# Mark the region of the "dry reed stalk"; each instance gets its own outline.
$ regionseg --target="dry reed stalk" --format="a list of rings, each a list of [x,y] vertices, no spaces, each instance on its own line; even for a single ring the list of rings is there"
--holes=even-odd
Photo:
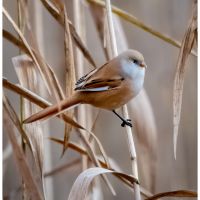
[[[4,111],[5,109],[7,113],[12,121],[15,125],[15,126],[20,134],[21,134],[21,136],[28,146],[31,151],[32,151],[32,144],[28,137],[26,132],[25,131],[22,127],[21,123],[14,109],[6,96],[5,95],[3,104],[4,108]]]
[[[6,132],[8,135],[8,137],[14,150],[13,149],[14,156],[16,160],[17,166],[19,169],[20,173],[23,178],[24,182],[26,185],[29,192],[29,197],[33,198],[31,199],[36,199],[40,200],[44,199],[35,181],[28,164],[23,152],[22,152],[21,148],[17,142],[17,139],[15,135],[15,129],[14,124],[10,121],[11,119],[6,109],[4,109],[4,116],[3,121],[7,131]],[[6,103],[4,98],[4,100],[4,106]]]
[[[34,47],[30,47],[37,60],[37,61],[44,70],[45,71],[45,75],[48,81],[48,83],[52,89],[51,91],[53,92],[53,95],[56,99],[58,103],[60,100],[65,98],[64,92],[63,92],[58,80],[57,79],[56,75],[49,64],[48,65],[42,56],[37,46],[38,46],[29,28],[29,34],[31,34],[32,38],[32,42]],[[12,34],[5,30],[3,30],[3,37],[5,38],[13,44],[20,48],[23,51],[28,55],[31,57],[31,55],[29,51],[27,49],[24,43],[19,40],[14,36]]]
[[[13,44],[14,45],[20,48],[20,50],[24,52],[28,55],[30,55],[28,50],[26,48],[24,44],[22,43],[24,42],[22,42],[9,32],[3,29],[3,37]]]
[[[177,143],[178,131],[180,120],[181,115],[182,97],[183,93],[184,77],[186,69],[186,63],[189,55],[194,44],[195,40],[197,40],[197,0],[194,0],[193,4],[192,15],[190,20],[189,25],[183,39],[176,67],[175,79],[174,79],[173,100],[173,122],[174,128],[173,132],[174,136],[173,138],[174,144],[174,156],[176,160],[176,153]]]
[[[116,40],[113,23],[111,7],[111,3],[110,0],[106,0],[106,9],[107,13],[108,27],[109,31],[111,48],[112,52],[112,56],[115,57],[118,55]],[[132,131],[131,127],[126,126],[127,140],[129,148],[130,158],[131,158],[132,170],[133,176],[134,176],[138,179],[137,159],[136,154],[135,146],[134,144]],[[135,183],[134,184],[134,191],[135,200],[140,200],[141,198],[140,193],[140,189],[139,184]],[[126,104],[122,109],[123,113],[123,116],[127,119],[129,119],[129,116]]]
[[[157,168],[156,170],[157,162],[157,145],[158,138],[155,120],[153,111],[147,94],[145,90],[144,89],[140,92],[139,96],[129,103],[128,108],[129,112],[132,117],[134,121],[134,128],[136,135],[136,140],[138,145],[136,146],[138,150],[142,156],[138,157],[138,163],[140,170],[140,180],[143,180],[143,186],[147,189],[152,192],[155,192],[156,182],[156,174]]]
[[[156,191],[155,190],[156,178],[156,171],[157,149],[156,151],[157,145],[157,131],[152,107],[149,99],[147,94],[144,89],[140,93],[138,97],[129,102],[128,107],[129,113],[131,117],[134,121],[134,132],[136,136],[136,140],[135,143],[138,150],[143,156],[138,157],[138,165],[140,169],[140,182],[142,179],[143,186],[152,192]],[[118,51],[122,52],[129,48],[123,28],[120,22],[119,17],[114,15],[113,17],[117,42]]]
[[[129,113],[134,122],[134,131],[136,138],[135,144],[138,152],[144,156],[138,157],[138,165],[140,169],[140,180],[145,188],[152,192],[156,191],[155,190],[156,184],[156,170],[157,172],[156,166],[157,162],[157,140],[158,136],[157,131],[153,109],[150,100],[144,88],[138,96],[128,103],[128,107]],[[118,50],[123,51],[129,48],[123,29],[118,16],[114,16],[115,29],[117,41]]]
[[[33,160],[31,157],[29,153],[27,151],[27,157],[29,157],[29,163],[32,164],[33,176],[38,177],[37,182],[37,183],[40,187],[42,191],[44,196],[45,196],[44,184],[43,179],[43,162],[44,158],[43,151],[44,153],[43,137],[43,133],[39,123],[37,122],[38,123],[22,125],[28,134],[29,140],[30,140],[32,144]],[[23,56],[19,56],[12,59],[14,67],[20,83],[23,87],[25,87],[33,91],[38,91],[37,79],[37,75],[36,69],[33,63],[30,58],[25,55],[21,55]],[[24,119],[36,112],[38,111],[38,107],[37,107],[31,103],[31,102],[24,99],[23,104],[23,113],[22,119]]]
[[[39,71],[41,75],[48,90],[51,95],[50,89],[48,85],[48,81],[46,79],[47,77],[45,75],[43,70],[39,64],[30,46],[22,33],[19,29],[18,27],[9,14],[5,8],[3,6],[3,13],[11,24],[15,30],[18,34],[20,38],[24,44],[31,57],[35,63],[38,68]]]
[[[72,40],[69,26],[68,21],[68,17],[67,12],[65,6],[64,7],[63,11],[64,13],[64,23],[65,25],[64,32],[65,56],[66,74],[66,84],[65,82],[66,88],[66,97],[68,97],[72,95],[74,91],[75,79],[75,73],[74,58],[73,51]],[[68,124],[66,124],[65,127],[64,140],[65,142],[63,148],[63,154],[62,152],[63,156],[68,144],[70,132],[72,131],[72,126]],[[71,118],[73,118],[74,114],[74,110],[72,110],[65,113]],[[60,4],[58,5],[61,6],[61,4],[60,2],[56,2]]]
[[[147,25],[140,20],[136,18],[136,17],[117,7],[112,5],[111,8],[112,8],[112,12],[114,13],[125,20],[133,24],[147,32],[159,38],[165,42],[166,42],[176,47],[181,48],[181,43],[168,36],[161,33],[155,30],[151,27],[148,25]],[[95,4],[102,7],[106,7],[105,2],[101,0],[86,0],[90,3],[93,4]],[[191,51],[191,54],[195,56],[197,56],[197,53],[195,51]]]
[[[193,197],[193,198],[197,197],[197,192],[186,190],[177,190],[175,191],[165,192],[157,194],[151,197],[144,199],[147,200],[154,200],[164,197]]]
[[[85,57],[89,62],[92,66],[96,66],[95,62],[92,57],[88,50],[87,49],[79,36],[76,31],[76,30],[71,22],[72,21],[68,21],[70,29],[71,34],[73,37],[73,39],[77,46],[82,52]],[[48,0],[41,0],[42,3],[52,16],[64,27],[64,16],[62,12],[59,12],[59,11],[53,3]],[[57,3],[56,5],[58,5]]]
[[[18,24],[19,28],[23,35],[25,34],[25,30],[27,19],[27,2],[26,2],[22,0],[17,0],[18,18]],[[20,117],[21,123],[23,122],[24,118],[24,101],[23,97],[20,97]],[[28,192],[26,188],[26,186],[22,178],[22,199],[28,199]],[[21,143],[24,154],[26,151],[26,145],[22,137]],[[21,55],[22,51],[19,47],[19,55],[20,53]]]
[[[77,32],[83,40],[84,37],[85,39],[84,28],[84,20],[83,6],[80,0],[74,0],[73,3],[73,8],[75,28],[76,28]],[[81,53],[77,47],[75,50],[75,58],[77,73],[77,77],[82,77],[84,73],[84,62],[83,57],[81,54]],[[86,127],[87,125],[86,120],[87,122],[86,107],[84,106],[80,106],[78,109],[78,117],[77,115],[78,121],[79,121]],[[82,156],[82,169],[83,171],[87,169],[88,167],[88,163],[87,156]]]

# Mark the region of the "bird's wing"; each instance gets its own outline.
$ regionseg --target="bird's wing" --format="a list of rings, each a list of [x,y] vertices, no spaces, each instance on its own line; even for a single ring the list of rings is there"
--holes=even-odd
[[[80,86],[75,88],[75,90],[84,91],[94,91],[92,92],[99,91],[104,91],[118,87],[119,87],[124,79],[121,77],[116,77],[112,79],[95,79],[88,81],[87,81],[83,84]]]
[[[104,91],[115,88],[120,86],[120,85],[124,79],[123,77],[119,75],[119,74],[113,67],[115,60],[111,60],[99,68],[93,70],[89,73],[84,76],[77,81],[75,90],[84,91],[89,91],[93,92],[98,91]]]
[[[75,85],[78,87],[80,85],[84,82],[89,78],[93,75],[91,74],[93,74],[100,69],[97,68],[95,69],[94,69],[87,74],[82,77],[79,79],[78,80]]]

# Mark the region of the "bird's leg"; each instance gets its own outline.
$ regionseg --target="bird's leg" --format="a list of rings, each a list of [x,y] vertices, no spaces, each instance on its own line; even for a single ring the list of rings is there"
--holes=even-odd
[[[114,110],[112,110],[114,114],[122,120],[122,122],[121,126],[124,127],[125,127],[125,125],[132,127],[131,121],[132,120],[128,119],[127,120],[122,117]]]

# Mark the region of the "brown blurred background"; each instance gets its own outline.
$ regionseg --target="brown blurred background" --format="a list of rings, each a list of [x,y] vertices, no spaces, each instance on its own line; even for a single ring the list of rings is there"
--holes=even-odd
[[[150,159],[141,161],[139,167],[139,174],[141,178],[141,183],[154,193],[182,189],[186,189],[197,190],[197,60],[195,56],[190,55],[188,60],[184,86],[182,110],[177,149],[177,159],[175,160],[173,154],[173,112],[172,107],[173,84],[179,49],[168,44],[121,19],[121,21],[130,48],[136,49],[143,53],[146,62],[148,66],[145,81],[144,87],[149,98],[154,115],[157,131],[156,135],[149,136],[149,142],[155,145],[156,152],[148,151],[140,151],[140,147],[137,148],[137,156],[143,158],[151,158],[152,155],[157,155],[157,159]],[[132,14],[150,26],[159,31],[166,34],[179,41],[181,41],[185,33],[192,10],[192,0],[169,0],[165,1],[157,0],[133,0],[121,1],[112,1],[113,4]],[[64,67],[64,43],[63,30],[59,24],[53,19],[42,5],[39,0],[35,1],[29,1],[29,8],[31,23],[34,32],[42,43],[42,52],[46,59],[51,65],[58,76],[60,83],[64,82],[63,65]],[[118,120],[112,113],[105,111],[101,111],[94,131],[104,147],[107,153],[118,165],[124,172],[131,173],[131,167],[126,140],[124,136],[125,130],[121,128]],[[67,199],[70,189],[81,169],[81,166],[76,166],[45,180],[47,183],[47,199],[57,199],[62,200]],[[87,3],[84,3],[86,28],[85,32],[86,38],[85,43],[99,66],[103,64],[105,60],[96,29]],[[15,191],[20,185],[21,179],[12,156],[5,161],[3,167],[4,172],[3,177],[3,191],[4,195],[13,193],[12,199],[20,199],[20,193]],[[48,171],[79,156],[78,154],[68,150],[62,159],[60,158],[62,147],[51,142],[45,138],[45,171]],[[3,42],[3,76],[14,83],[18,83],[17,77],[12,64],[11,58],[18,55],[19,50],[4,39]],[[103,195],[98,199],[119,199],[132,199],[131,191],[124,186],[116,179],[110,176],[118,195],[114,198],[107,189],[103,185]],[[49,123],[50,127],[46,132],[45,137],[52,136],[61,138],[63,135],[63,124],[56,119],[51,119]],[[17,8],[16,1],[8,0],[3,3],[13,18],[17,20]],[[18,112],[19,110],[19,97],[10,92],[6,91],[10,99]],[[69,14],[69,18],[73,21],[73,16],[72,1],[67,0],[67,10]],[[155,172],[150,175],[148,170],[149,162],[154,162],[155,168]],[[3,18],[3,27],[8,30],[14,32],[9,23]],[[9,143],[5,133],[2,138],[4,142],[3,147],[5,150]],[[92,68],[85,67],[85,72]],[[134,115],[131,116],[134,122]],[[154,181],[147,181],[150,179]]]

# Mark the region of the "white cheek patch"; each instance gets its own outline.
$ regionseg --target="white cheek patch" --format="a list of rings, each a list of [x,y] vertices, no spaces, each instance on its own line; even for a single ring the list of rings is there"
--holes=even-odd
[[[122,60],[121,63],[123,70],[123,71],[126,75],[134,77],[138,72],[138,70],[139,66],[136,64],[130,61],[124,60]]]

